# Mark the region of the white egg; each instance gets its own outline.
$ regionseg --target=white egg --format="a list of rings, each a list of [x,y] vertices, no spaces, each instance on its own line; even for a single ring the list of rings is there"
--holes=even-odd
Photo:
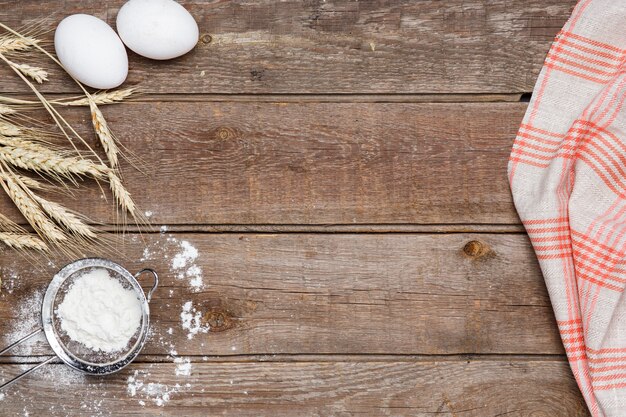
[[[113,29],[105,22],[93,16],[84,14],[76,14],[67,17],[60,22],[55,33],[54,43],[57,56],[67,72],[79,81],[91,87],[102,89],[114,88],[123,83],[128,73],[128,59],[125,47]]]
[[[191,14],[181,5],[172,0],[129,0],[119,11],[117,17],[117,30],[124,43],[134,52],[148,58],[160,60],[171,59],[182,55],[193,49],[199,39],[199,31],[198,26]]]

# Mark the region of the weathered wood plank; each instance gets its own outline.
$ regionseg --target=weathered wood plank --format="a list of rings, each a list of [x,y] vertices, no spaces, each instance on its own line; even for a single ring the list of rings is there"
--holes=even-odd
[[[50,365],[10,390],[0,404],[4,415],[37,415],[60,416],[95,415],[138,416],[173,415],[196,416],[216,415],[235,416],[331,416],[366,415],[389,416],[461,416],[466,417],[513,416],[558,416],[581,417],[589,415],[565,360],[559,361],[516,361],[356,363],[335,362],[311,363],[193,363],[190,376],[176,376],[175,366],[171,364],[136,364],[116,375],[102,378],[90,378],[74,373],[62,365]],[[0,365],[0,375],[15,374],[24,367],[16,365]]]
[[[152,301],[153,332],[144,354],[164,355],[174,350],[183,355],[297,354],[460,354],[464,353],[499,354],[563,354],[545,285],[525,235],[455,234],[451,235],[249,234],[153,234],[145,236],[146,246],[134,234],[120,250],[129,259],[120,261],[132,271],[148,265],[161,273],[162,284]],[[40,299],[55,268],[48,267],[38,271],[6,250],[0,257],[4,291],[0,298],[0,347],[27,333],[37,325]],[[37,342],[17,351],[20,355],[45,354],[49,349],[41,336]],[[183,268],[173,267],[193,251],[185,250],[187,243],[198,250],[197,259],[188,260]],[[194,289],[193,279],[201,275],[204,285]],[[192,316],[198,316],[199,323],[186,326]],[[191,315],[181,318],[183,311]]]
[[[110,124],[125,146],[144,160],[147,175],[126,168],[124,180],[142,208],[152,213],[151,220],[156,224],[417,224],[518,223],[507,182],[506,167],[513,139],[526,107],[526,103],[426,104],[379,103],[274,103],[174,102],[142,103],[132,102],[104,109]],[[112,223],[117,220],[116,213],[99,197],[99,188],[93,184],[91,192],[69,204],[98,221]],[[78,109],[67,116],[92,139],[87,111]],[[0,212],[16,214],[8,199],[0,199]]]
[[[512,0],[390,1],[382,0],[352,1],[294,0],[275,2],[271,0],[215,1],[194,0],[183,2],[196,18],[203,36],[197,48],[187,56],[168,62],[153,62],[130,53],[130,74],[126,85],[139,85],[144,91],[164,93],[505,93],[531,91],[550,43],[569,15],[576,0]],[[94,14],[114,25],[116,13],[123,0],[67,2],[41,2],[37,0],[0,0],[0,20],[16,27],[52,15],[51,29],[66,15],[73,13]],[[50,82],[42,88],[46,91],[76,91],[67,77],[53,70]],[[0,67],[0,92],[27,91],[4,67]]]

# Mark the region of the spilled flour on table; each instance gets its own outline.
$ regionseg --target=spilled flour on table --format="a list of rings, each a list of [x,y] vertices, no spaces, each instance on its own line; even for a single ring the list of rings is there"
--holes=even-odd
[[[199,292],[204,288],[203,275],[203,271],[196,263],[199,253],[196,247],[186,240],[180,240],[172,236],[168,236],[165,240],[165,244],[160,240],[144,248],[143,254],[141,261],[148,261],[163,258],[169,261],[170,265],[170,272],[179,280],[187,280],[189,286],[193,292]],[[167,226],[161,226],[161,235],[167,230]]]
[[[0,336],[0,345],[6,346],[13,342],[22,338],[30,333],[40,325],[40,314],[43,295],[43,289],[35,290],[29,295],[18,300],[14,316],[20,319],[12,321],[14,324],[6,334]],[[40,343],[44,339],[37,337],[35,342],[32,341],[27,344],[17,347],[11,352],[14,354],[25,354],[27,350],[32,349],[33,343]]]
[[[202,271],[200,267],[195,264],[195,262],[198,256],[198,251],[188,240],[183,240],[179,242],[181,250],[173,256],[171,263],[171,271],[176,273],[176,277],[179,279],[183,279],[187,278],[191,287],[196,291],[202,290],[203,284]],[[168,238],[169,241],[174,238]]]
[[[190,359],[188,358],[176,357],[173,362],[177,364],[176,368],[176,372],[175,372],[177,376],[190,376],[191,374],[192,365]]]
[[[4,269],[0,271],[0,277],[2,285],[1,290],[9,294],[12,294],[19,278],[18,274],[13,270],[4,270]]]
[[[136,370],[127,380],[127,394],[131,397],[139,397],[139,405],[145,405],[147,400],[158,406],[163,407],[170,401],[173,395],[180,392],[185,388],[189,388],[189,383],[184,387],[177,383],[173,386],[161,383],[153,382],[147,382],[146,378],[150,376],[150,373],[142,370]]]
[[[188,301],[182,306],[182,311],[180,315],[182,327],[183,329],[188,331],[187,338],[191,340],[196,335],[199,333],[208,333],[210,329],[210,325],[202,323],[202,313],[195,308],[192,301]]]

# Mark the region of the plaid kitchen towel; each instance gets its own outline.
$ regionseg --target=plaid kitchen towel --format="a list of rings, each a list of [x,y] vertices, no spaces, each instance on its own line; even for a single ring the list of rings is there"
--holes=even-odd
[[[626,219],[626,0],[580,0],[568,21],[557,36],[548,54],[512,150],[509,165],[509,179],[516,207],[530,238],[543,272],[569,363],[582,393],[593,416],[626,416]]]
[[[626,231],[626,70],[626,0],[580,0],[566,24],[557,36],[548,54],[511,152],[509,164],[509,179],[516,207],[532,243],[540,263],[570,366],[593,416],[626,416]]]

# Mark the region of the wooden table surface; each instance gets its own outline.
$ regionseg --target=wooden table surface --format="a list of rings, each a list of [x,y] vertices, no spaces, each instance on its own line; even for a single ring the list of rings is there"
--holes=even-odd
[[[103,109],[112,128],[124,144],[146,162],[148,176],[125,167],[125,182],[155,227],[128,232],[116,260],[133,270],[149,265],[161,272],[162,283],[152,302],[152,333],[141,357],[124,372],[104,378],[85,377],[53,363],[0,395],[0,415],[337,416],[587,416],[586,410],[564,356],[543,279],[512,202],[506,176],[508,154],[548,47],[576,1],[550,0],[306,0],[181,1],[197,19],[202,36],[194,52],[173,61],[155,63],[129,52],[130,70],[126,86],[139,86],[143,95],[132,101]],[[42,292],[64,259],[31,263],[9,251],[1,251],[2,293],[0,297],[0,347],[36,328]],[[0,1],[0,21],[18,27],[45,16],[55,23],[71,13],[91,13],[113,24],[122,1]],[[42,337],[0,360],[0,378],[8,378],[51,354]],[[93,185],[70,205],[115,231],[117,216]],[[66,75],[54,70],[42,90],[52,96],[77,92]],[[6,69],[0,68],[0,93],[22,95],[28,92]],[[65,113],[87,133],[90,122],[84,108]],[[19,218],[7,198],[1,198],[0,211]],[[176,259],[188,262],[178,269]]]

